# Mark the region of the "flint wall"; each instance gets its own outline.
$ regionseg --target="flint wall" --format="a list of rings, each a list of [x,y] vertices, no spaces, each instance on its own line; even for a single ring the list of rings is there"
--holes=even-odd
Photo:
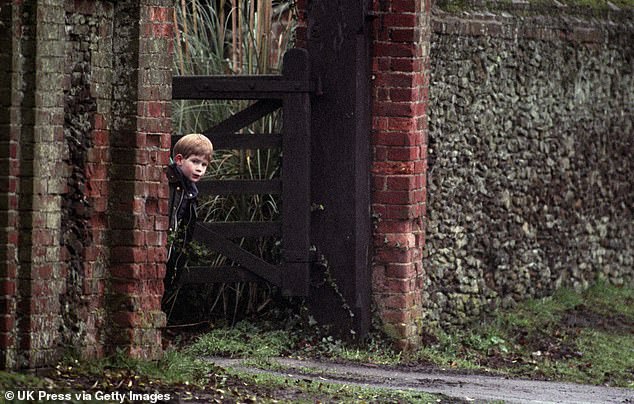
[[[423,292],[423,321],[426,327],[461,325],[492,307],[507,306],[530,297],[548,296],[558,287],[583,288],[598,278],[617,285],[634,283],[634,160],[634,14],[630,11],[606,11],[593,14],[553,7],[536,11],[525,8],[448,13],[436,8],[432,20],[430,101],[429,108],[426,239],[423,266],[428,274]]]

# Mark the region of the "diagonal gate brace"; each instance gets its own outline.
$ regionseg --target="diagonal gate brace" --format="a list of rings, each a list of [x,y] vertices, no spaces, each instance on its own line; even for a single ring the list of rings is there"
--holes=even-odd
[[[197,222],[194,232],[194,239],[204,243],[212,249],[224,255],[265,280],[275,285],[281,286],[281,282],[280,269],[276,266],[269,263],[243,249],[238,245],[210,229],[205,227]]]

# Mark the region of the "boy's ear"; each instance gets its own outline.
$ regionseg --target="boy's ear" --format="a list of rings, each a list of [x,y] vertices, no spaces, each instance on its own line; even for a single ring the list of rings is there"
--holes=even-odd
[[[176,154],[174,157],[174,161],[177,165],[181,165],[184,159],[182,154]]]

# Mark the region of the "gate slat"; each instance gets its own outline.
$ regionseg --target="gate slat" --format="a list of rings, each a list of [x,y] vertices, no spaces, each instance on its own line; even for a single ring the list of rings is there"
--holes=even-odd
[[[207,246],[230,259],[247,268],[255,274],[267,281],[280,286],[281,279],[280,268],[265,261],[251,253],[243,249],[238,245],[215,232],[197,223],[195,229],[193,238],[198,241],[205,243]]]
[[[207,180],[199,182],[197,186],[200,192],[204,192],[206,194],[221,195],[238,194],[279,194],[281,191],[281,181],[278,179],[272,179],[270,180]]]
[[[260,149],[277,148],[281,147],[282,139],[282,134],[244,134],[222,133],[214,133],[208,135],[216,150],[221,149]]]
[[[203,133],[208,136],[214,133],[233,133],[247,126],[280,108],[281,104],[280,100],[272,99],[266,99],[264,100],[259,100],[246,108],[238,112],[209,129],[205,130]]]
[[[256,76],[173,76],[172,99],[245,99],[281,99],[289,93],[306,93],[314,91],[314,84],[307,80],[288,80],[278,75],[260,75]]]
[[[282,160],[283,201],[282,216],[283,223],[282,232],[282,242],[285,273],[283,279],[283,292],[288,295],[303,296],[308,296],[310,261],[310,204],[311,200],[310,183],[310,170],[311,158],[310,117],[311,109],[309,93],[288,93],[283,100],[283,121],[284,133],[293,135],[283,137],[284,158]],[[309,77],[308,55],[304,50],[292,49],[285,54],[282,74],[289,80],[308,81]]]
[[[195,284],[218,283],[245,282],[257,282],[262,280],[261,278],[242,268],[237,266],[222,266],[218,267],[200,266],[196,266],[185,269],[180,278],[180,284]]]
[[[172,99],[203,100],[213,99],[242,100],[259,100],[227,120],[203,132],[213,143],[216,149],[260,149],[281,148],[283,152],[281,177],[274,180],[239,180],[205,181],[198,184],[201,194],[283,194],[282,222],[270,222],[196,223],[193,238],[211,249],[233,261],[235,267],[222,267],[211,272],[206,268],[193,267],[189,275],[185,275],[185,280],[190,283],[229,282],[237,280],[264,280],[281,287],[284,294],[308,296],[309,287],[310,251],[310,154],[311,147],[310,130],[310,95],[315,94],[316,82],[310,81],[310,76],[307,51],[299,49],[291,49],[285,53],[282,75],[237,76],[174,76],[172,82]],[[282,248],[282,262],[279,266],[269,263],[231,241],[232,238],[281,236]],[[283,134],[236,134],[235,132],[279,108],[283,108]],[[173,136],[174,143],[181,136]]]
[[[199,223],[199,225],[209,230],[220,234],[226,238],[238,238],[243,237],[247,238],[254,237],[262,237],[281,236],[281,222],[277,221],[272,222],[213,222]]]

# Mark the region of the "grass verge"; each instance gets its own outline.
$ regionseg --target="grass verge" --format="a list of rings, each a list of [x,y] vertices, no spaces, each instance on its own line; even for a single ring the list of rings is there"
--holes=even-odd
[[[358,344],[348,344],[334,338],[315,326],[302,326],[299,321],[250,323],[243,322],[232,328],[216,329],[197,338],[195,342],[179,348],[170,348],[160,361],[140,361],[127,358],[122,353],[106,359],[82,362],[68,358],[44,377],[11,372],[0,372],[0,391],[18,388],[42,389],[54,392],[79,391],[124,391],[168,393],[181,399],[240,402],[360,402],[443,402],[445,398],[406,390],[396,391],[361,387],[348,384],[324,383],[307,378],[248,374],[215,366],[204,357],[214,355],[249,358],[250,366],[281,371],[268,359],[277,356],[324,358],[331,360],[378,364],[397,367],[428,366],[486,371],[522,377],[634,388],[634,289],[598,284],[581,293],[561,289],[552,297],[528,301],[510,310],[500,311],[464,330],[438,333],[434,342],[416,352],[406,355],[396,352],[383,338],[375,337]]]
[[[501,310],[468,330],[439,333],[435,343],[418,351],[409,360],[415,362],[429,362],[440,366],[479,369],[532,378],[543,378],[573,382],[634,388],[634,289],[598,284],[581,293],[564,289],[557,292],[551,297],[527,301],[511,310]]]
[[[476,370],[539,379],[548,379],[571,382],[634,388],[634,289],[603,284],[597,284],[582,293],[564,289],[558,291],[551,297],[526,301],[510,310],[500,310],[464,329],[437,332],[428,345],[415,352],[405,355],[392,349],[386,340],[378,336],[369,338],[361,344],[348,344],[326,335],[316,327],[281,327],[277,325],[260,325],[244,322],[231,329],[217,329],[203,336],[189,348],[196,354],[249,358],[265,367],[270,356],[308,357],[395,366],[406,365],[438,366],[444,368]]]

